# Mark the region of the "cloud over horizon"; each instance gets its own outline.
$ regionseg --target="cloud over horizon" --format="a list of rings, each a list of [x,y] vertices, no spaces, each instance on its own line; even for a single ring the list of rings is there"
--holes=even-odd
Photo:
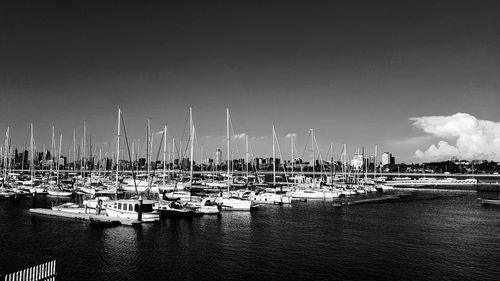
[[[242,139],[246,138],[247,134],[245,133],[240,133],[242,134],[237,134],[232,137],[237,140],[238,139]]]
[[[419,149],[415,153],[416,158],[424,160],[433,161],[446,160],[452,158],[466,159],[470,160],[475,159],[500,160],[500,122],[496,122],[487,120],[481,120],[467,113],[457,113],[450,116],[426,116],[409,118],[409,120],[414,121],[413,126],[422,130],[427,133],[442,139],[436,144],[432,144],[427,150],[423,151]]]

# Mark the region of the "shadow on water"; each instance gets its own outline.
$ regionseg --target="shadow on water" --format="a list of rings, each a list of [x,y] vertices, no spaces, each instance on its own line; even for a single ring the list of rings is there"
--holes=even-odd
[[[374,204],[397,203],[405,202],[422,201],[439,200],[449,198],[458,198],[463,197],[468,195],[463,193],[455,194],[457,193],[451,194],[422,193],[418,192],[412,193],[408,193],[398,193],[386,195],[383,195],[379,197],[364,199],[355,200],[348,202],[348,205],[355,205]]]

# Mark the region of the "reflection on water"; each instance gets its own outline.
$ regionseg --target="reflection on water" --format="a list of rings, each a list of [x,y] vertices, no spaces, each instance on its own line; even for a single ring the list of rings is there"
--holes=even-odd
[[[1,253],[7,253],[0,257],[1,274],[56,258],[58,262],[59,277],[63,280],[135,280],[254,279],[293,280],[316,279],[467,279],[495,280],[500,272],[495,263],[500,256],[500,236],[496,235],[500,229],[500,209],[482,207],[472,192],[406,191],[394,193],[382,201],[338,208],[326,201],[295,202],[290,206],[262,206],[251,212],[225,212],[220,216],[208,216],[190,219],[167,219],[155,224],[145,224],[139,228],[121,226],[112,228],[90,227],[88,222],[29,215],[30,200],[16,202],[0,201],[0,228],[2,232]],[[379,198],[388,194],[349,198],[355,200]],[[40,204],[50,206],[51,200],[41,197]]]

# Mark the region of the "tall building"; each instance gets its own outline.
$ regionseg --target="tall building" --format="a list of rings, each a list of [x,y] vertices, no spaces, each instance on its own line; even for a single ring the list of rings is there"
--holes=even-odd
[[[363,154],[355,154],[352,159],[351,162],[351,166],[353,166],[356,170],[360,170],[364,163]]]
[[[217,165],[221,165],[222,163],[222,153],[221,149],[217,148],[216,150],[215,157],[215,164]]]
[[[382,157],[382,166],[389,165],[390,163],[390,154],[389,152],[385,152],[383,153],[381,159]]]

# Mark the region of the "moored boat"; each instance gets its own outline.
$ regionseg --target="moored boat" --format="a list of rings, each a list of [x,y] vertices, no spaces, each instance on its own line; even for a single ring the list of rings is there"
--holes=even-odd
[[[203,198],[200,202],[192,201],[186,203],[186,206],[196,211],[197,212],[207,215],[219,215],[221,211],[221,207],[215,202],[215,198],[206,197],[208,198]]]
[[[123,199],[121,200],[116,200],[110,201],[105,205],[106,209],[106,213],[108,217],[113,217],[132,220],[139,220],[139,211],[141,211],[141,216],[140,221],[145,222],[154,222],[159,220],[159,212],[153,210],[153,206],[156,201],[150,200],[142,200],[142,204],[140,199]]]
[[[485,198],[481,199],[482,204],[485,205],[496,205],[500,206],[500,199],[483,199]]]
[[[51,188],[46,190],[49,196],[64,197],[70,197],[73,195],[73,191],[70,191],[57,188]]]
[[[252,201],[243,199],[236,197],[217,197],[216,202],[220,205],[223,210],[234,211],[250,211],[252,207]]]
[[[199,213],[191,208],[187,207],[178,200],[171,201],[165,200],[159,200],[161,201],[156,204],[155,203],[154,209],[158,210],[161,214],[167,217],[185,217],[202,216],[203,214],[204,213]]]
[[[288,195],[294,199],[316,199],[327,200],[331,199],[338,198],[342,193],[338,191],[325,190],[313,189],[300,189],[298,190],[292,191],[287,194]]]

